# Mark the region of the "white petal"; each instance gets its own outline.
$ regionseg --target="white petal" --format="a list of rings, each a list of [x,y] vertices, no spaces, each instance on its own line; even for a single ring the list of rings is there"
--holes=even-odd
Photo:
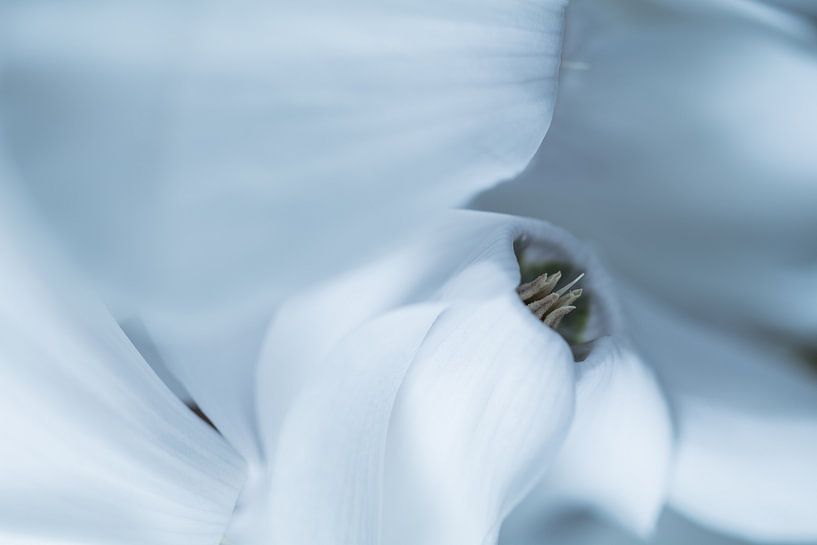
[[[495,543],[502,520],[533,486],[561,445],[573,408],[573,359],[565,342],[554,332],[544,327],[512,294],[476,305],[458,305],[441,317],[420,349],[402,387],[389,432],[383,541],[390,544],[445,543]]]
[[[4,181],[0,181],[0,296],[0,410],[3,436],[0,447],[0,542],[44,545],[55,543],[113,544],[216,545],[221,540],[243,481],[243,463],[216,432],[201,421],[164,386],[103,308],[90,303],[61,274],[60,266],[51,258],[41,257],[41,240],[21,231],[17,221],[19,201],[12,199]]]
[[[578,365],[579,379],[577,389],[576,412],[567,441],[547,475],[514,514],[512,527],[535,526],[545,520],[551,511],[587,506],[638,535],[646,536],[653,528],[664,504],[668,489],[674,442],[669,411],[652,374],[628,345],[620,340],[606,338],[601,340],[589,359]]]
[[[73,5],[38,2],[2,6],[8,54],[3,73],[4,128],[27,184],[52,221],[126,310],[139,314],[146,309],[185,326],[177,336],[206,327],[200,339],[223,335],[218,325],[232,311],[252,315],[296,288],[337,272],[412,227],[409,219],[462,202],[476,191],[522,170],[534,153],[550,122],[561,41],[563,0],[501,0],[419,2],[356,0],[349,2],[284,0],[233,5],[147,2],[114,5],[99,1]]]
[[[817,157],[811,144],[817,137],[817,50],[813,27],[807,36],[765,16],[768,9],[755,13],[748,9],[754,2],[684,2],[650,3],[649,9],[636,10],[628,0],[605,2],[603,9],[591,0],[577,0],[570,5],[559,101],[552,126],[537,158],[521,177],[478,201],[478,207],[547,218],[594,244],[607,261],[653,291],[702,316],[718,318],[778,331],[813,345],[817,328],[817,264],[814,257],[814,234],[817,230]],[[759,289],[780,290],[786,313],[769,313],[766,299],[756,296]]]
[[[679,451],[670,500],[676,508],[706,524],[751,539],[774,541],[817,539],[817,411],[817,377],[797,365],[793,355],[766,345],[759,340],[729,334],[677,315],[634,292],[626,297],[631,310],[634,333],[645,358],[654,363],[673,397],[679,422]]]

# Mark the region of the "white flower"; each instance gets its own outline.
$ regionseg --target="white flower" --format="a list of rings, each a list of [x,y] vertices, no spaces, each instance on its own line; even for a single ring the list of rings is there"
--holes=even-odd
[[[257,381],[259,427],[269,470],[240,502],[229,537],[232,542],[342,544],[494,543],[504,517],[552,464],[562,469],[560,481],[552,483],[615,511],[639,529],[648,527],[662,504],[671,453],[671,422],[652,376],[628,345],[606,275],[569,235],[549,225],[486,214],[460,213],[410,246],[374,264],[286,301],[269,331]],[[565,339],[547,327],[519,299],[520,270],[514,242],[526,266],[569,267],[587,273],[582,279],[588,310],[586,329],[570,337],[578,350],[589,340],[592,347],[577,365]],[[614,476],[631,475],[625,488]]]
[[[680,447],[669,505],[705,524],[747,538],[773,541],[817,539],[817,383],[794,351],[817,347],[817,264],[814,251],[817,228],[817,159],[812,144],[817,137],[817,37],[807,22],[769,8],[745,2],[690,4],[668,2],[633,10],[631,2],[611,2],[601,12],[595,3],[577,1],[569,14],[560,96],[551,129],[529,170],[515,181],[478,199],[477,207],[548,218],[593,243],[618,276],[630,328],[645,360],[657,368],[677,409]]]
[[[0,5],[2,141],[0,192],[0,411],[6,418],[0,458],[0,539],[17,543],[122,543],[268,545],[456,545],[535,542],[560,537],[548,523],[566,510],[589,508],[644,537],[665,504],[712,527],[753,539],[800,541],[817,537],[817,388],[790,348],[815,349],[815,136],[817,73],[814,22],[792,14],[809,10],[799,2],[718,1],[576,3],[554,126],[532,167],[510,185],[480,199],[479,206],[550,218],[594,243],[615,272],[615,285],[573,238],[548,224],[482,213],[461,213],[442,226],[429,216],[523,169],[549,126],[560,46],[562,1],[409,1],[247,0],[227,7],[216,3],[64,4],[38,1]],[[128,334],[41,250],[47,244],[26,234],[21,188],[78,258]],[[179,395],[195,399],[221,435],[193,415],[158,379],[145,359],[179,383]],[[555,269],[582,271],[583,293],[567,289]],[[678,435],[651,369],[665,381]]]

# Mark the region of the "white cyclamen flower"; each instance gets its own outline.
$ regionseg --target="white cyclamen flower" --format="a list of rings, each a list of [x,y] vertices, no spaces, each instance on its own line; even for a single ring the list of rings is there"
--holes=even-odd
[[[812,147],[817,138],[817,36],[812,24],[749,2],[663,2],[648,9],[636,1],[607,2],[603,10],[594,2],[576,1],[569,12],[560,99],[549,134],[529,170],[519,178],[477,200],[480,208],[548,218],[593,243],[628,289],[622,295],[632,331],[646,361],[657,367],[676,403],[681,445],[670,497],[673,508],[715,528],[750,539],[817,541],[817,381],[796,351],[817,350],[817,264],[814,251],[817,228],[817,155]]]
[[[280,309],[268,335],[258,378],[258,416],[268,465],[266,474],[246,490],[230,534],[236,543],[278,543],[351,544],[494,543],[505,516],[550,466],[553,499],[578,498],[616,514],[638,530],[648,529],[660,508],[669,472],[671,437],[669,417],[652,376],[628,346],[608,280],[593,259],[566,233],[546,224],[487,214],[460,213],[413,244],[379,262],[288,300]],[[520,273],[529,280],[546,270],[555,285],[519,294]],[[553,330],[544,323],[572,300],[580,309]],[[537,303],[556,290],[565,298],[540,318]],[[580,271],[582,290],[567,289]]]

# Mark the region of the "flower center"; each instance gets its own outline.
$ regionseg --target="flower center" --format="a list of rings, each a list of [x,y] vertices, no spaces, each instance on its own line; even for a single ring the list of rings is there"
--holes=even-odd
[[[517,288],[517,292],[522,300],[536,317],[552,329],[557,330],[565,316],[576,310],[575,304],[582,295],[583,289],[571,289],[584,277],[584,273],[580,274],[571,281],[557,290],[556,288],[562,278],[561,270],[551,274],[545,273],[541,274],[533,280],[522,284]]]
[[[584,273],[568,260],[560,259],[544,245],[539,244],[524,235],[514,242],[514,252],[518,262],[521,279],[517,291],[518,296],[534,315],[546,325],[559,333],[569,345],[577,362],[584,361],[593,349],[595,339],[589,336],[596,332],[596,327],[591,327],[591,314],[595,293],[576,287],[584,277]]]

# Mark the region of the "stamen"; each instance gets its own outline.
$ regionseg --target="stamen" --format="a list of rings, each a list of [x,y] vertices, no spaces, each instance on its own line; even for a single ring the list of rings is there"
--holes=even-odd
[[[543,298],[528,304],[528,306],[533,313],[541,320],[552,306],[560,299],[557,293],[551,293]]]
[[[563,306],[565,307],[560,307],[548,314],[545,318],[544,323],[551,328],[556,329],[564,317],[577,308],[574,306]]]
[[[575,285],[584,277],[584,273],[581,273],[581,274],[568,284],[560,289],[557,293],[561,296],[569,290]]]
[[[517,291],[524,302],[528,303],[541,294],[545,295],[550,294],[561,278],[561,272],[559,271],[549,276],[546,272],[532,281],[521,285],[517,289]]]
[[[522,300],[534,314],[538,318],[546,325],[554,329],[559,326],[564,317],[576,309],[575,303],[582,295],[583,289],[571,289],[584,277],[584,273],[580,274],[570,282],[556,291],[553,290],[562,278],[562,273],[559,271],[552,274],[542,274],[530,282],[524,283],[517,288],[517,292]]]
[[[517,287],[517,293],[521,300],[542,323],[558,332],[568,344],[573,352],[575,361],[580,362],[585,360],[595,344],[595,340],[588,340],[590,318],[593,307],[592,300],[595,294],[583,290],[576,285],[585,277],[575,270],[575,264],[568,261],[546,260],[530,255],[536,247],[536,242],[527,235],[522,235],[514,241],[513,247],[519,266],[520,277],[525,281]],[[562,278],[573,279],[561,286]]]
[[[581,289],[577,289],[569,292],[561,296],[558,301],[558,306],[562,307],[571,305],[582,296],[583,290]],[[558,295],[558,292],[555,294],[553,295]]]

